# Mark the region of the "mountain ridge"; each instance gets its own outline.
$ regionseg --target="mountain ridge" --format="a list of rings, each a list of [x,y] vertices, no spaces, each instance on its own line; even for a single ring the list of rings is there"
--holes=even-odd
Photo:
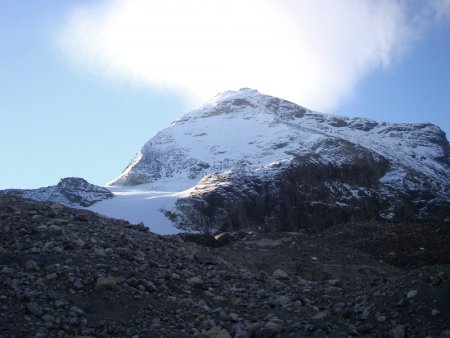
[[[303,154],[313,151],[318,152],[322,149],[311,149],[315,141],[322,136],[343,139],[375,151],[383,156],[414,168],[418,172],[426,170],[427,175],[442,178],[449,170],[450,148],[444,132],[438,127],[430,123],[416,124],[399,124],[375,121],[370,119],[342,117],[314,112],[288,101],[261,94],[255,90],[246,88],[236,92],[230,91],[220,94],[214,99],[177,120],[169,127],[159,132],[144,145],[124,172],[111,185],[136,185],[133,183],[145,184],[166,177],[174,176],[174,159],[182,159],[182,165],[189,167],[189,173],[185,177],[199,179],[207,173],[246,167],[258,168],[270,162],[289,158],[289,151]],[[146,156],[157,159],[157,172],[156,177],[131,178],[146,170]],[[245,126],[251,128],[253,123],[263,125],[255,131],[251,130],[251,137],[245,137],[248,131],[232,123],[226,122],[237,118],[239,123],[251,122]],[[274,127],[274,135],[264,135],[270,138],[268,142],[257,140]],[[233,154],[223,145],[227,143],[232,147],[238,145],[244,150],[239,149]],[[156,156],[160,149],[168,150],[166,158]],[[222,136],[215,138],[207,133],[213,132]],[[404,156],[399,156],[402,150],[408,151]],[[191,145],[187,142],[185,136],[191,138]],[[211,119],[219,116],[225,117],[221,119]],[[249,142],[257,145],[248,147]],[[214,129],[211,125],[220,124]],[[285,128],[276,128],[278,124]],[[377,134],[382,136],[369,138]],[[277,148],[285,151],[276,152]],[[247,144],[242,141],[250,139]],[[382,139],[387,137],[390,142]],[[206,125],[200,125],[204,120]],[[188,127],[195,124],[195,128]],[[421,157],[421,162],[416,160]]]
[[[109,216],[127,219],[132,222],[143,222],[151,226],[156,222],[174,233],[174,223],[179,229],[213,232],[217,231],[262,229],[269,231],[323,228],[334,224],[355,221],[386,220],[398,222],[450,215],[450,146],[445,134],[439,127],[429,123],[416,124],[379,122],[371,119],[339,116],[315,112],[291,102],[245,88],[238,91],[228,91],[220,94],[197,109],[185,114],[146,142],[119,177],[112,181],[107,188],[82,206]],[[55,196],[51,193],[29,191],[24,194],[36,199]],[[77,200],[69,201],[61,199],[55,201],[77,207]]]

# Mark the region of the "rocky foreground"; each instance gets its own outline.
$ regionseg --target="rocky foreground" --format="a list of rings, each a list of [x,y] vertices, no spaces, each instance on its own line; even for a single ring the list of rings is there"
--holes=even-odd
[[[91,212],[67,208],[55,203],[42,203],[9,196],[0,196],[0,337],[288,337],[450,337],[450,224],[443,222],[395,225],[368,223],[340,225],[314,235],[296,232],[271,234],[226,234],[218,238],[190,235],[164,237],[153,234],[144,226],[103,217]]]

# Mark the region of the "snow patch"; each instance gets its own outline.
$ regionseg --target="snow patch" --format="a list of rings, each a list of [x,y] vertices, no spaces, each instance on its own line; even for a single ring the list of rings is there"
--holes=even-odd
[[[114,195],[114,198],[99,202],[87,209],[109,217],[115,218],[124,219],[134,224],[142,222],[153,232],[164,235],[169,234],[175,234],[181,232],[172,223],[169,219],[164,216],[163,210],[171,210],[175,208],[176,201],[180,198],[188,196],[192,189],[177,192],[169,191],[164,191],[148,190],[149,185],[145,185],[137,187],[114,187],[110,188]]]

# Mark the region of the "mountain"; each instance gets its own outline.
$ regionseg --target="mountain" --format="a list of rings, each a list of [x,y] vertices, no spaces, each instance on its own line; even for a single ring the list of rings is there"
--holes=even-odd
[[[61,179],[57,185],[34,189],[20,190],[22,189],[10,189],[3,191],[3,193],[35,200],[40,201],[50,201],[59,203],[71,207],[87,207],[97,202],[114,197],[111,191],[106,188],[94,185],[81,178],[70,177]]]
[[[262,94],[253,89],[242,89],[238,91],[230,91],[220,94],[200,108],[185,115],[151,139],[144,145],[124,171],[111,185],[134,185],[178,180],[199,180],[206,174],[214,172],[254,170],[276,161],[289,161],[297,156],[313,153],[319,154],[335,164],[345,160],[336,155],[332,144],[346,141],[350,144],[364,148],[389,161],[392,167],[386,180],[397,182],[406,180],[409,185],[415,185],[413,176],[420,174],[429,177],[433,181],[448,180],[450,148],[444,133],[436,126],[429,124],[402,124],[380,123],[369,119],[340,117],[327,114],[316,113],[288,101]]]
[[[94,186],[81,179],[65,178],[56,186],[32,190],[8,192],[39,200],[53,200],[69,206],[86,207],[101,214],[138,223],[142,221],[153,231],[160,233],[175,233],[181,230],[193,230],[205,232],[240,230],[289,231],[300,230],[317,231],[333,225],[357,221],[380,221],[399,222],[429,219],[445,220],[450,218],[450,146],[445,134],[438,126],[427,124],[386,123],[363,118],[354,118],[318,113],[282,99],[262,94],[255,90],[245,88],[238,91],[228,91],[220,94],[199,108],[181,117],[149,140],[137,153],[121,175],[105,187]]]
[[[185,115],[150,139],[135,156],[124,172],[110,184],[120,187],[142,186],[172,191],[177,191],[195,187],[176,200],[175,208],[166,210],[166,214],[179,228],[206,231],[245,229],[292,230],[300,228],[322,228],[334,224],[357,220],[381,219],[399,221],[431,217],[448,217],[450,196],[450,146],[443,131],[433,124],[395,124],[360,118],[353,118],[317,113],[285,100],[262,94],[252,89],[223,92],[198,109]]]

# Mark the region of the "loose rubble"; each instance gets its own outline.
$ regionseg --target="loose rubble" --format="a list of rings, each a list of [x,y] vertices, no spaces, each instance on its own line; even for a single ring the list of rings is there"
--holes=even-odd
[[[337,226],[318,234],[292,233],[260,234],[240,234],[218,244],[211,238],[204,240],[201,235],[160,236],[149,232],[147,227],[100,216],[91,212],[67,208],[51,202],[42,203],[9,196],[0,196],[0,337],[239,337],[437,337],[450,337],[450,256],[444,243],[450,243],[449,224],[429,224],[427,238],[405,243],[401,240],[415,233],[420,234],[423,225],[411,224],[408,233],[401,235],[402,226],[367,224],[353,224]]]

